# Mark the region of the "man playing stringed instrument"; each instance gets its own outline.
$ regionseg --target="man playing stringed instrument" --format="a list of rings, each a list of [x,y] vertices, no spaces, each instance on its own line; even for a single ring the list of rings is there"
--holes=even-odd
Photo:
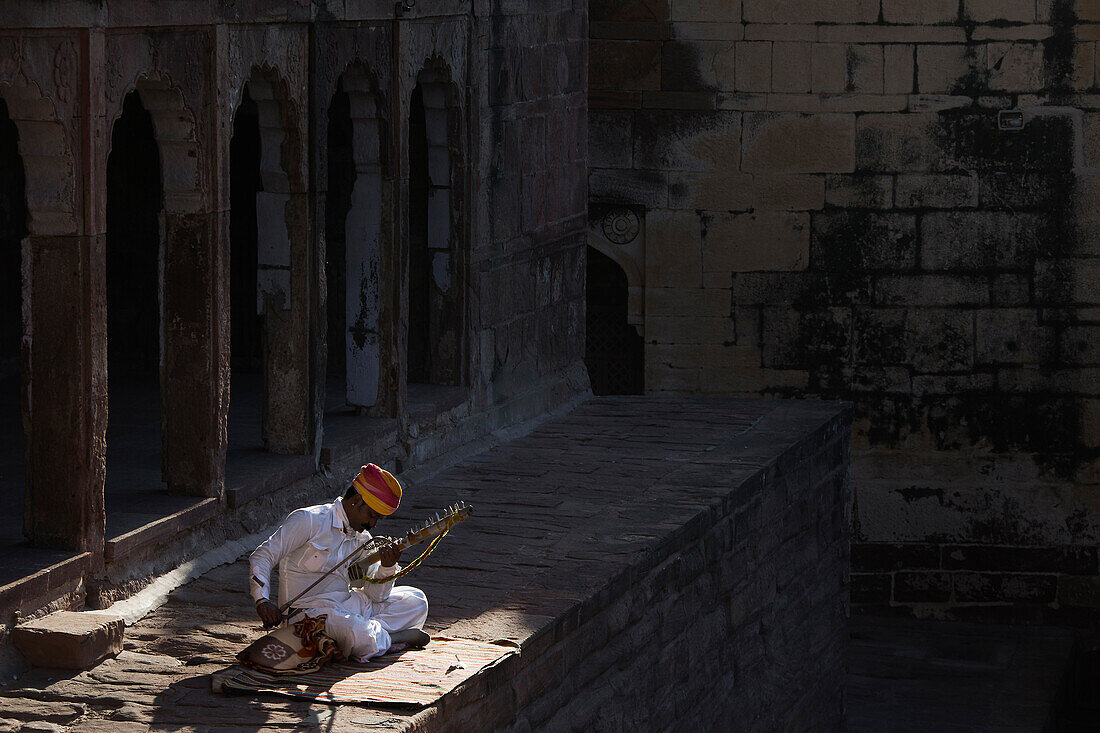
[[[342,499],[293,511],[273,535],[263,542],[250,556],[250,589],[258,614],[267,627],[278,625],[285,615],[279,609],[292,599],[294,607],[285,609],[287,621],[325,616],[324,631],[333,638],[346,658],[357,661],[404,648],[428,644],[430,637],[421,630],[427,616],[428,603],[425,594],[415,587],[393,585],[393,581],[377,582],[397,574],[400,549],[388,543],[382,546],[379,559],[366,573],[375,580],[362,589],[350,588],[346,565],[340,564],[372,539],[371,533],[378,521],[398,510],[402,492],[399,482],[390,473],[371,463],[363,467]],[[280,571],[279,607],[270,599],[271,573],[277,563]]]

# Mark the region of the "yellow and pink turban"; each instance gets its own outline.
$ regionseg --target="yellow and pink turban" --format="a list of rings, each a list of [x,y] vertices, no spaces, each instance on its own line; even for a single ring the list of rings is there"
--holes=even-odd
[[[401,487],[397,479],[387,471],[372,463],[362,467],[353,484],[359,494],[367,505],[376,512],[384,516],[392,514],[399,506],[402,493]]]

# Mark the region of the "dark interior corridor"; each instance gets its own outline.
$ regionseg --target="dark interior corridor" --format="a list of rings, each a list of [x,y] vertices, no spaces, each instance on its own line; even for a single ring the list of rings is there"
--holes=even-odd
[[[588,369],[594,395],[644,394],[644,341],[627,321],[628,285],[626,276],[621,267],[608,257],[590,246],[587,250],[586,292],[586,340],[585,363]]]
[[[418,83],[412,94],[409,123],[409,218],[408,271],[409,315],[407,361],[407,383],[430,383],[432,370],[431,317],[431,269],[428,234],[429,175],[428,141],[422,88]]]
[[[106,476],[107,539],[114,538],[170,511],[164,503],[175,504],[174,497],[168,497],[162,469],[162,423],[159,372],[160,344],[160,218],[163,205],[161,162],[152,119],[135,90],[125,97],[122,114],[114,125],[107,164],[106,253],[108,364],[108,406]]]
[[[346,405],[345,382],[347,374],[346,260],[347,256],[346,222],[352,203],[352,192],[356,176],[354,161],[353,136],[350,99],[340,80],[329,109],[327,162],[328,166],[325,233],[326,255],[328,337],[327,374],[328,381],[339,385],[340,395],[333,405],[338,408]]]
[[[23,499],[25,480],[25,440],[21,407],[22,399],[21,377],[22,371],[21,343],[23,330],[22,317],[21,242],[25,235],[27,218],[23,161],[18,150],[18,132],[4,101],[0,98],[0,427],[0,547],[4,549],[23,543]]]
[[[256,194],[263,190],[260,171],[261,145],[258,107],[251,97],[246,84],[241,103],[234,118],[230,150],[230,200],[231,280],[230,284],[231,316],[231,378],[228,435],[230,449],[250,449],[254,451],[262,449],[263,375],[263,336],[262,317],[257,312],[258,232]]]

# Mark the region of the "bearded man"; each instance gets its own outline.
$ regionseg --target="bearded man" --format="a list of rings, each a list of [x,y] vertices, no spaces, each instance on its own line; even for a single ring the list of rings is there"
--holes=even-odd
[[[370,533],[381,519],[396,512],[403,491],[395,476],[373,464],[364,465],[342,498],[329,503],[294,510],[273,535],[263,542],[250,556],[250,591],[260,618],[270,628],[284,619],[278,610],[373,537]],[[367,584],[361,589],[350,587],[346,565],[332,573],[296,601],[294,607],[286,610],[286,620],[291,623],[305,616],[315,619],[325,615],[325,632],[334,638],[344,656],[352,661],[364,661],[384,653],[427,644],[431,638],[421,629],[427,617],[428,602],[424,593],[415,587],[394,586],[392,581]],[[380,581],[398,572],[399,549],[388,547],[368,570],[367,575]],[[277,606],[271,599],[271,573],[278,564],[280,583]]]

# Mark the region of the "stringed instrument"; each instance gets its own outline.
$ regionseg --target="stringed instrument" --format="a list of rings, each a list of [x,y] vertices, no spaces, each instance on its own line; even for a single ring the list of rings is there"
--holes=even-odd
[[[359,557],[348,565],[347,570],[350,586],[360,588],[372,581],[368,574],[370,567],[379,560],[383,547],[395,547],[402,550],[448,532],[457,523],[467,518],[472,514],[473,508],[464,502],[460,502],[451,506],[441,514],[438,513],[420,526],[407,532],[405,536],[395,541],[391,540],[366,545]],[[403,570],[401,574],[414,568],[434,546],[434,542],[426,552]]]

